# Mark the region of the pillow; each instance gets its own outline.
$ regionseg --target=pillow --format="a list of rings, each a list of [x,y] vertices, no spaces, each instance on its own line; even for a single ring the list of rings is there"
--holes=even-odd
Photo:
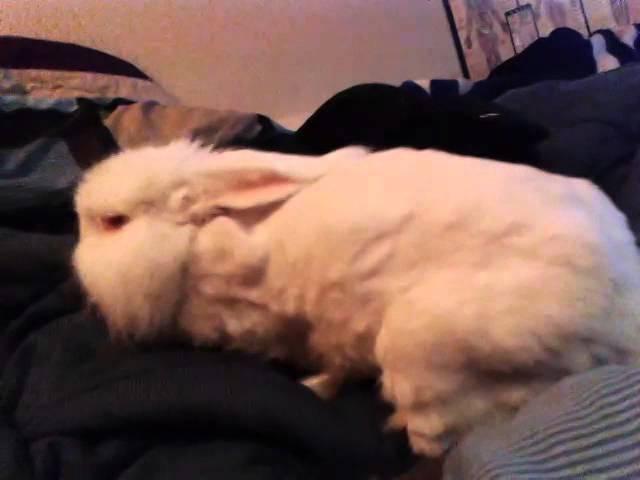
[[[176,104],[177,100],[134,65],[104,52],[70,43],[13,36],[0,36],[0,96],[12,95],[29,96],[35,98],[78,98],[105,99],[120,98],[136,101],[153,101],[164,104]]]

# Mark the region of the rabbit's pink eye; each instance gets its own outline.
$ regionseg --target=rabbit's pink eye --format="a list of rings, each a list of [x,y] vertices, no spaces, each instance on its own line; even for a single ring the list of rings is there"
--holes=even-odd
[[[129,217],[122,215],[108,215],[106,216],[100,217],[99,222],[103,230],[108,231],[113,231],[118,230],[124,226],[129,222]]]

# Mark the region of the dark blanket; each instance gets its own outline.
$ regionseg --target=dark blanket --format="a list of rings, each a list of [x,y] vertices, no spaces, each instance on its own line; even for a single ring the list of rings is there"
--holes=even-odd
[[[536,145],[549,136],[545,128],[498,104],[468,97],[442,99],[431,96],[418,85],[412,82],[406,82],[399,87],[383,84],[361,84],[344,90],[333,96],[317,109],[296,132],[278,131],[247,142],[249,147],[284,152],[313,155],[320,155],[350,145],[363,145],[375,150],[404,146],[421,149],[432,148],[467,155],[487,157],[505,161],[535,164],[537,160]]]
[[[640,239],[640,70],[640,63],[633,61],[618,69],[574,80],[551,80],[538,82],[531,86],[509,90],[491,103],[468,95],[445,98],[431,95],[415,82],[406,82],[399,87],[379,84],[363,84],[346,89],[330,98],[294,133],[280,130],[253,141],[254,148],[312,154],[320,154],[351,144],[365,145],[377,149],[405,146],[441,149],[447,151],[531,165],[550,172],[589,179],[605,191],[627,216],[636,237]]]

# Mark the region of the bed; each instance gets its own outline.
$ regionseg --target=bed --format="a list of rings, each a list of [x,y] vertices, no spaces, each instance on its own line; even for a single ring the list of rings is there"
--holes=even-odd
[[[638,37],[602,30],[589,39],[562,28],[496,69],[486,80],[473,83],[449,79],[411,80],[399,85],[375,84],[355,85],[330,97],[295,132],[258,113],[184,107],[137,67],[105,53],[70,44],[16,37],[0,37],[0,403],[0,479],[226,479],[397,478],[498,479],[528,478],[636,478],[640,473],[640,371],[627,367],[608,367],[565,381],[526,407],[512,423],[474,432],[448,455],[443,465],[415,461],[402,433],[386,433],[382,427],[390,409],[378,400],[375,383],[348,385],[333,402],[323,402],[298,383],[300,372],[243,355],[169,345],[127,348],[110,343],[98,313],[88,308],[68,262],[78,234],[71,197],[83,170],[120,149],[190,137],[209,145],[241,147],[316,155],[353,143],[381,149],[400,145],[439,149],[528,164],[557,173],[588,178],[600,186],[626,214],[636,236],[640,235],[640,71]]]

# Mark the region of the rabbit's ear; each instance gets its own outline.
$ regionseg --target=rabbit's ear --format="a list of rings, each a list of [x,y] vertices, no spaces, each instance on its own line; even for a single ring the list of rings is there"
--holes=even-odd
[[[362,158],[369,151],[362,147],[346,147],[322,156],[315,157],[267,152],[230,152],[229,162],[220,167],[214,167],[210,178],[216,186],[222,186],[217,201],[219,207],[231,210],[237,210],[257,208],[286,200],[327,174],[332,168]]]
[[[200,223],[220,214],[257,210],[285,201],[324,175],[328,169],[328,164],[323,159],[261,152],[251,152],[231,151],[212,158],[190,177],[189,181],[174,192],[170,201],[189,223]]]
[[[169,201],[172,211],[178,212],[179,220],[197,224],[205,223],[213,217],[223,214],[262,211],[265,207],[269,207],[285,201],[324,176],[337,165],[361,158],[366,151],[362,148],[350,147],[317,157],[245,150],[225,151],[212,154],[207,152],[205,157],[191,173],[187,181],[180,184],[170,197]]]
[[[222,190],[215,200],[216,206],[221,209],[232,210],[244,210],[262,207],[284,201],[293,196],[316,178],[306,176],[291,174],[281,170],[261,167],[235,170],[227,170],[216,175],[216,183],[221,182]]]

